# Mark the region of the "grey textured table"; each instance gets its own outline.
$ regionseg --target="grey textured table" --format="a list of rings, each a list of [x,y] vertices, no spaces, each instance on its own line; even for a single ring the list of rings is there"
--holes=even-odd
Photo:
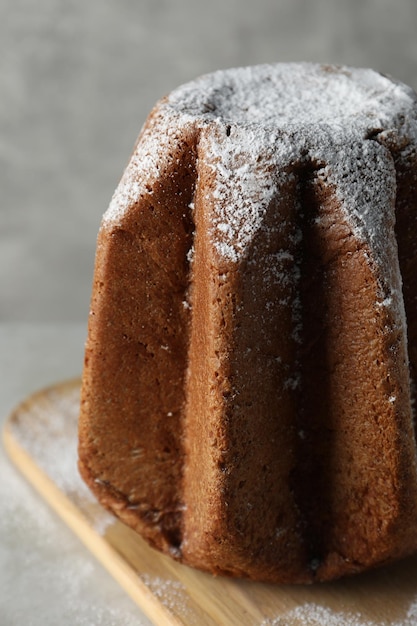
[[[0,415],[3,420],[12,406],[38,388],[80,373],[97,229],[145,117],[156,100],[177,85],[214,69],[265,62],[303,60],[373,67],[417,87],[417,2],[413,0],[214,0],[66,0],[0,0]],[[9,465],[0,450],[0,625],[7,626],[127,625],[145,623],[138,610]]]

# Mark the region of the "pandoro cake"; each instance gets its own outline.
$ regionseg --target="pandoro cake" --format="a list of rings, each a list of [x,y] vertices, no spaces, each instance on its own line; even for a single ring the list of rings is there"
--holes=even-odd
[[[154,106],[100,227],[83,376],[79,436],[79,471],[101,503],[161,551],[186,564],[217,574],[283,583],[325,581],[387,563],[417,550],[417,478],[413,412],[417,365],[417,97],[411,88],[371,70],[298,63],[255,66],[212,73],[178,88]]]

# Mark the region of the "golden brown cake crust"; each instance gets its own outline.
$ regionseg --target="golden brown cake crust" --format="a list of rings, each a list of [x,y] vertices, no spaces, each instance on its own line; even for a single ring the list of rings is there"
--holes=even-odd
[[[407,88],[367,70],[291,64],[221,72],[181,88],[157,105],[145,126],[99,234],[83,383],[80,422],[80,472],[102,503],[156,547],[181,561],[210,572],[276,582],[309,582],[332,579],[372,567],[407,554],[417,549],[417,472],[411,403],[417,368],[417,354],[409,338],[417,334],[415,285],[417,192],[417,112],[415,95]],[[302,91],[312,94],[307,113],[297,109]],[[328,90],[324,123],[320,114],[320,88]]]

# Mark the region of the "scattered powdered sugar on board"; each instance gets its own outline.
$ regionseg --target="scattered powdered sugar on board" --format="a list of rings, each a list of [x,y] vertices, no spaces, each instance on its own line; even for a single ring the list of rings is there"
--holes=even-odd
[[[29,626],[56,626],[63,623],[75,626],[131,626],[150,625],[130,599],[93,558],[88,555],[72,532],[59,520],[51,509],[39,499],[30,487],[13,468],[0,450],[0,497],[2,504],[0,523],[1,536],[7,538],[0,547],[1,580],[0,601],[0,622],[2,626],[25,624]],[[33,444],[29,436],[21,439],[21,444]],[[51,593],[55,595],[51,603]]]
[[[57,390],[52,389],[45,392],[46,396],[51,403],[52,409],[48,410],[48,406],[44,401],[40,403],[32,402],[26,409],[24,405],[19,411],[19,422],[14,427],[14,435],[17,442],[25,449],[47,476],[51,477],[58,488],[77,504],[82,503],[82,508],[87,509],[93,521],[93,526],[99,534],[104,535],[107,528],[115,523],[115,518],[98,504],[96,499],[79,475],[77,464],[78,456],[77,445],[78,441],[77,432],[77,424],[79,408],[80,387],[76,386],[64,394]]]
[[[259,626],[416,626],[417,622],[417,598],[409,607],[406,615],[398,620],[380,621],[376,622],[372,619],[367,618],[358,613],[334,611],[326,607],[311,603],[307,603],[290,610],[283,615],[279,617],[263,620]]]

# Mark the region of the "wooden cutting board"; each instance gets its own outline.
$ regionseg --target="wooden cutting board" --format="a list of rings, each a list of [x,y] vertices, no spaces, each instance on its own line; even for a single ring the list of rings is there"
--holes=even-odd
[[[395,565],[336,583],[307,586],[280,586],[214,577],[179,564],[151,549],[131,530],[118,521],[98,504],[80,478],[76,469],[77,447],[77,423],[80,381],[76,380],[56,385],[36,393],[20,404],[7,421],[4,432],[4,444],[12,460],[25,476],[138,604],[156,625],[219,626],[417,626],[417,557],[410,558]]]

